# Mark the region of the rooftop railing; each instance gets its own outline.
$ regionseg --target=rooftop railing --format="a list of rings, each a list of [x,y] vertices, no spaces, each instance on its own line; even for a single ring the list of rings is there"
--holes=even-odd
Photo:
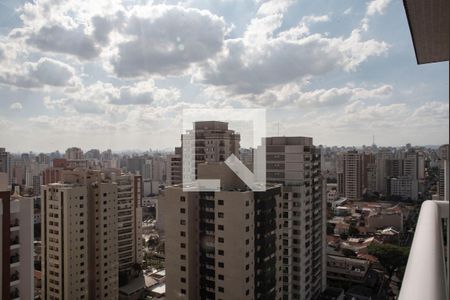
[[[444,235],[447,234],[447,242],[449,239],[448,220],[449,216],[449,201],[434,201],[428,200],[423,203],[421,209],[412,245],[398,300],[420,300],[424,299],[435,300],[441,300],[449,299],[448,282],[448,265],[445,258],[446,257],[444,241]],[[444,234],[443,219],[447,225],[447,230]]]

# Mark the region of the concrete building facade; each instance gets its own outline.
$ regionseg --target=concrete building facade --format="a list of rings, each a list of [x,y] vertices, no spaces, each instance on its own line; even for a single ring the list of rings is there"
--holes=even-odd
[[[41,199],[42,265],[42,290],[44,299],[118,299],[118,272],[117,203],[117,184],[104,179],[103,175],[99,172],[76,169],[63,171],[61,182],[48,184],[42,187]]]
[[[197,177],[221,179],[221,192],[196,192],[184,191],[180,185],[168,187],[165,191],[163,204],[166,226],[166,299],[282,299],[280,295],[281,289],[281,225],[277,217],[281,208],[281,186],[269,185],[266,192],[251,192],[239,178],[223,163],[208,163],[199,165]]]
[[[266,149],[266,164],[267,182],[271,183],[282,184],[283,188],[282,211],[280,216],[282,224],[283,253],[282,258],[283,281],[282,299],[313,299],[321,293],[326,287],[325,240],[325,219],[326,203],[322,193],[326,189],[322,187],[320,150],[313,145],[312,137],[271,137],[265,139]]]

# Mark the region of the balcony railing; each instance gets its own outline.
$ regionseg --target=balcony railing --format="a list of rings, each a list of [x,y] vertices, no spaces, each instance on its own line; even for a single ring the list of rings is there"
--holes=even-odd
[[[444,239],[443,220],[447,220],[447,242],[449,239],[448,221],[449,215],[449,201],[434,201],[428,200],[423,203],[421,209],[410,253],[398,300],[414,300],[425,299],[434,300],[449,299],[448,286],[448,266],[445,259],[445,250]]]

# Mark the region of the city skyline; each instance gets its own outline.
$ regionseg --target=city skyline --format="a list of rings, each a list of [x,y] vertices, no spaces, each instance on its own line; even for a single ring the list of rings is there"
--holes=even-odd
[[[448,64],[428,64],[417,67],[407,22],[401,2],[385,0],[324,2],[287,1],[153,1],[136,4],[126,1],[67,2],[11,0],[1,3],[0,40],[0,139],[4,146],[14,152],[30,149],[49,151],[78,145],[83,148],[124,149],[173,148],[181,135],[181,110],[185,108],[267,108],[267,135],[313,136],[317,144],[338,145],[370,145],[374,133],[379,145],[430,144],[438,145],[448,143]]]

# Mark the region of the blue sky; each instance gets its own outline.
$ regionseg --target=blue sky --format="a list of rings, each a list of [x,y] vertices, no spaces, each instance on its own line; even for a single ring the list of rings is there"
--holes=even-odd
[[[315,144],[336,145],[370,145],[374,133],[378,145],[402,145],[409,142],[418,145],[448,143],[449,129],[448,63],[417,65],[404,11],[401,1],[381,0],[323,0],[319,1],[269,0],[110,1],[77,1],[39,0],[31,2],[6,0],[0,3],[0,145],[12,151],[45,151],[62,150],[75,145],[83,148],[140,149],[172,147],[179,144],[182,110],[196,108],[267,108],[267,134],[313,136]]]

